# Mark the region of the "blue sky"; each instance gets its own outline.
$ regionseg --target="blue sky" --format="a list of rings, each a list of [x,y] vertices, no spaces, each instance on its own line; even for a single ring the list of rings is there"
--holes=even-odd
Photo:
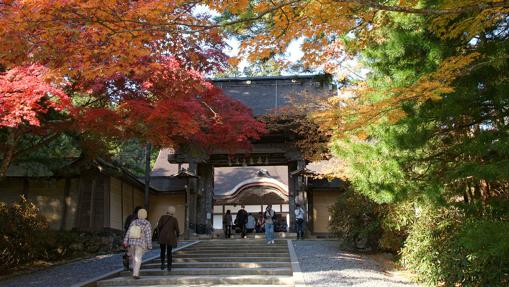
[[[298,61],[302,58],[304,54],[301,48],[302,42],[303,44],[303,39],[299,39],[291,42],[287,49],[287,50],[283,58],[288,61],[292,63],[296,63]],[[239,51],[240,42],[234,38],[230,38],[226,40],[228,47],[224,52],[230,57],[237,56]],[[241,71],[249,64],[244,58],[239,64],[239,70]]]

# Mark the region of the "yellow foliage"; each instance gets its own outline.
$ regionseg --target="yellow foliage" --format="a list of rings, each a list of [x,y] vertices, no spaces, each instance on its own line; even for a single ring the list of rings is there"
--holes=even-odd
[[[361,49],[369,41],[374,41],[380,43],[384,41],[384,34],[375,32],[380,28],[386,26],[390,20],[387,16],[390,11],[397,11],[401,13],[413,13],[427,16],[433,23],[434,32],[446,38],[459,37],[471,37],[492,26],[509,13],[509,1],[495,0],[447,0],[441,1],[432,8],[423,8],[422,1],[414,0],[384,1],[372,1],[354,0],[350,1],[318,0],[305,1],[301,0],[253,1],[247,4],[245,0],[230,0],[214,1],[210,0],[205,2],[218,11],[235,10],[242,14],[249,4],[255,14],[250,18],[256,20],[260,19],[269,24],[263,31],[244,41],[240,49],[241,56],[246,56],[253,61],[265,58],[271,54],[268,50],[277,53],[285,50],[294,39],[307,38],[301,47],[305,54],[303,59],[304,65],[310,67],[321,67],[331,71],[338,66],[337,59],[344,55],[344,52],[350,50],[354,52]],[[348,48],[338,44],[338,35],[348,34],[355,35],[355,43],[351,43]],[[247,21],[245,25],[249,25],[256,22]]]
[[[365,130],[361,130],[357,132],[356,135],[359,140],[365,140],[367,139],[369,135],[368,134]]]

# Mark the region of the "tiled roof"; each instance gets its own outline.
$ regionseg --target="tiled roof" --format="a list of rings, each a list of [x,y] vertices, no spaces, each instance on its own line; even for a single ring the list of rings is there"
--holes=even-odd
[[[241,102],[252,110],[255,116],[268,114],[289,104],[289,99],[302,93],[327,97],[335,93],[335,88],[328,80],[330,76],[324,75],[309,75],[305,76],[283,76],[261,77],[249,77],[231,78],[213,79],[215,85],[223,90],[226,95]]]
[[[218,167],[214,169],[214,193],[217,195],[221,195],[229,191],[241,182],[257,177],[257,174],[260,169],[265,169],[271,177],[280,182],[284,185],[288,185],[288,170],[287,166],[250,166],[246,167]],[[164,179],[165,178],[176,175],[178,171],[178,165],[169,163],[168,160],[168,155],[174,152],[170,149],[162,149],[159,154],[151,174],[152,178],[151,185],[161,190],[173,190],[183,188],[184,181]],[[187,168],[188,164],[183,164],[182,167]],[[179,186],[171,186],[172,183]]]
[[[233,190],[239,183],[250,180],[255,181],[261,178],[256,175],[260,169],[266,169],[273,180],[276,180],[284,185],[288,185],[288,166],[249,166],[247,167],[226,167],[216,168],[214,174],[214,191],[215,195],[222,195]]]

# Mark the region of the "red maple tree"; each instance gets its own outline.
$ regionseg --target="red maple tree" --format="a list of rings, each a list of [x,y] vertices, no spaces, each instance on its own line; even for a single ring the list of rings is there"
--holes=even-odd
[[[218,28],[199,29],[212,23],[210,15],[195,13],[196,4],[185,1],[162,1],[158,0],[132,1],[95,0],[83,1],[74,0],[58,1],[47,0],[33,1],[8,0],[0,3],[0,65],[6,69],[0,82],[0,137],[7,139],[0,146],[2,157],[0,176],[5,176],[8,166],[19,153],[17,144],[24,133],[43,134],[49,136],[61,132],[87,134],[119,140],[135,138],[161,146],[198,145],[206,149],[223,148],[230,150],[245,148],[265,130],[263,125],[252,118],[251,112],[240,103],[224,96],[221,91],[205,80],[202,74],[222,67],[226,60],[223,50],[222,34]],[[57,114],[59,121],[48,120],[48,114]]]

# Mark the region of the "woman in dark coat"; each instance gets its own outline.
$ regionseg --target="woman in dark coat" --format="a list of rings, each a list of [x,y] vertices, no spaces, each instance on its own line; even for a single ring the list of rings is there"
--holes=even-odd
[[[232,218],[232,216],[230,210],[227,210],[223,217],[223,223],[225,238],[230,238],[231,236]]]
[[[175,212],[175,207],[171,206],[167,209],[167,213],[160,218],[158,222],[159,239],[160,249],[161,266],[161,270],[164,270],[165,266],[165,257],[167,260],[167,270],[171,271],[172,263],[172,248],[177,247],[177,239],[180,233],[177,220],[174,216]]]

